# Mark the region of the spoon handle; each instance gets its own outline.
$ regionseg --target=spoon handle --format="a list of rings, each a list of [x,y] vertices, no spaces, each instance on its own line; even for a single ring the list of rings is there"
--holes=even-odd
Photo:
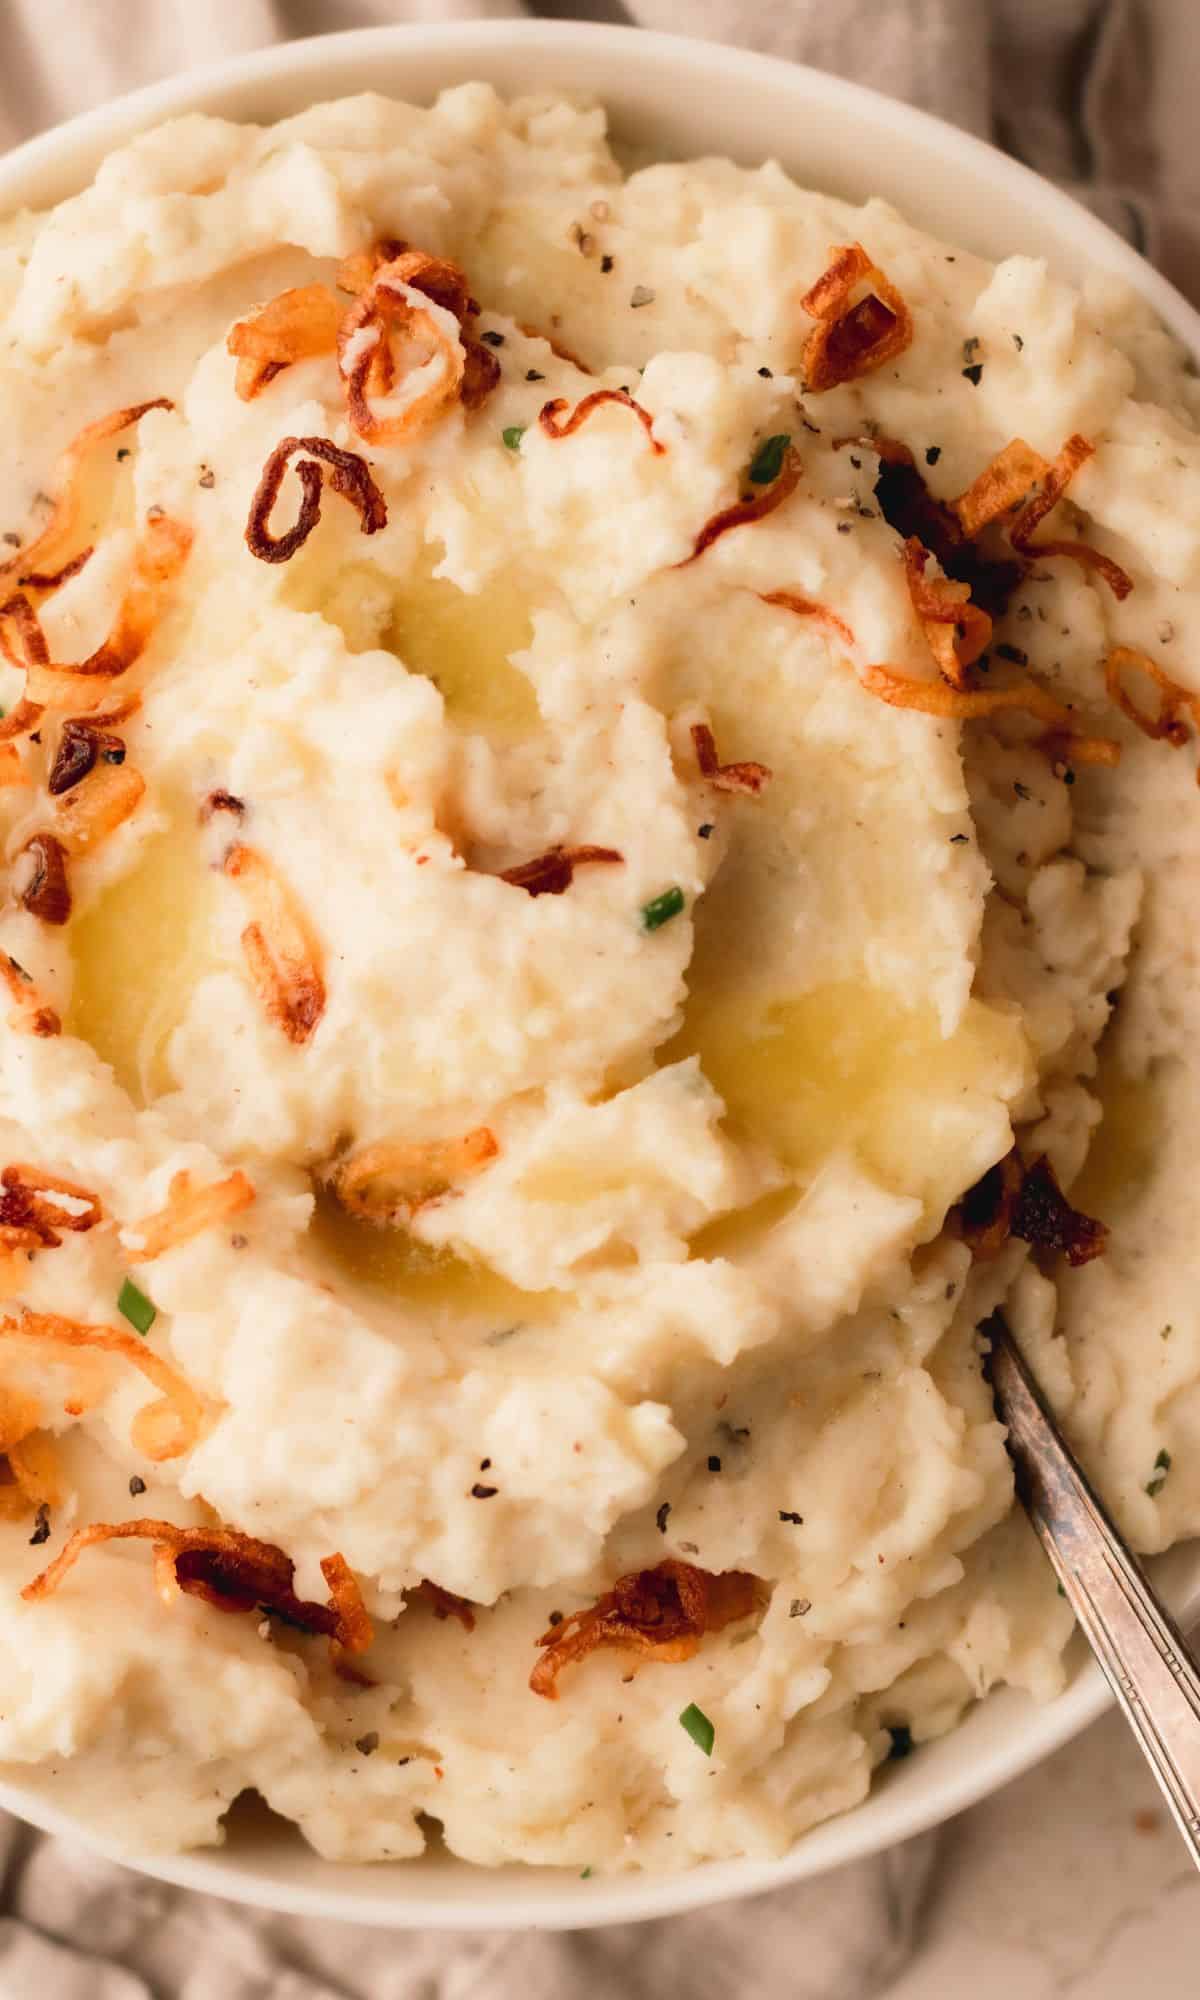
[[[1196,1865],[1200,1868],[1200,1675],[1184,1638],[1115,1528],[1062,1438],[1004,1320],[997,1313],[985,1328],[992,1344],[988,1367],[999,1417],[1006,1426],[1019,1495],[1059,1577],[1060,1584],[1146,1756]]]

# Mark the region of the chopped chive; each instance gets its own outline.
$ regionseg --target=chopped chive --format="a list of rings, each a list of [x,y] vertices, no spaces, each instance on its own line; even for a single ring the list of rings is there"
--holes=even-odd
[[[1172,1464],[1171,1454],[1164,1448],[1159,1451],[1154,1462],[1154,1475],[1146,1485],[1145,1490],[1148,1496],[1155,1497],[1161,1492]]]
[[[514,452],[518,450],[526,428],[525,426],[513,425],[502,429],[502,439],[506,448]]]
[[[593,1875],[593,1870],[590,1864],[581,1871],[580,1880],[587,1880]]]
[[[642,926],[646,932],[654,932],[682,912],[685,906],[684,891],[675,884],[643,906],[640,913]]]
[[[125,1278],[118,1297],[118,1310],[140,1334],[147,1335],[157,1316],[157,1308],[131,1279]]]
[[[899,1761],[912,1754],[914,1747],[911,1730],[906,1724],[888,1727],[888,1733],[891,1739],[891,1747],[888,1754],[889,1761]]]
[[[778,478],[782,469],[784,454],[791,442],[790,434],[775,434],[765,440],[759,447],[750,465],[748,476],[751,482],[757,484],[771,484]]]
[[[715,1728],[713,1723],[696,1704],[692,1703],[680,1714],[678,1719],[682,1727],[701,1751],[707,1756],[711,1757],[715,1741]]]

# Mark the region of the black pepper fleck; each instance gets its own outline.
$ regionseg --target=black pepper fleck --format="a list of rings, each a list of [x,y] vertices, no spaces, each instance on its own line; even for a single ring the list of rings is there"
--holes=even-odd
[[[1019,799],[1027,801],[1032,796],[1028,788],[1020,781],[1014,781],[1013,788],[1016,795]]]
[[[131,452],[129,448],[125,447],[118,449],[116,456],[117,462],[125,462],[130,458]]]
[[[554,1610],[549,1613],[548,1619],[548,1623],[551,1627],[555,1627],[563,1622],[564,1614],[558,1610]]]
[[[145,1493],[146,1489],[146,1483],[139,1475],[135,1475],[130,1478],[129,1485],[130,1496],[135,1498]]]
[[[1018,352],[1023,351],[1025,343],[1022,336],[1018,333],[1014,333],[1012,337],[1014,345]]]
[[[670,1502],[663,1502],[659,1507],[656,1513],[656,1525],[659,1532],[665,1535],[667,1528],[668,1517],[671,1511]]]
[[[493,330],[486,330],[481,336],[482,341],[495,348],[499,348],[505,344],[505,336],[500,332]]]
[[[207,467],[200,473],[198,483],[201,488],[209,490],[215,486],[215,474],[212,469]]]
[[[851,523],[843,521],[837,524],[837,532],[842,535],[850,534],[851,530]]]
[[[601,257],[600,264],[600,269],[603,274],[607,274],[611,272],[614,267],[614,257],[610,254],[606,253]]]
[[[950,837],[950,844],[963,844],[967,842],[968,836],[964,833],[958,833]]]
[[[492,1463],[490,1456],[480,1461],[480,1470],[485,1471],[490,1470]]]
[[[707,840],[712,834],[715,829],[713,823],[704,823],[697,829],[698,837]]]
[[[786,1510],[779,1510],[778,1517],[780,1521],[799,1525],[803,1525],[803,1517],[797,1512]]]
[[[789,1618],[803,1617],[811,1608],[811,1600],[804,1598],[791,1599],[789,1610]]]
[[[1006,642],[1000,642],[994,648],[999,657],[1016,665],[1024,667],[1028,665],[1028,655],[1022,650]]]
[[[935,466],[938,462],[940,458],[942,450],[940,446],[933,445],[928,448],[925,453],[925,461],[928,466]]]
[[[983,365],[978,363],[963,368],[961,372],[964,378],[968,380],[973,386],[978,386],[983,372]]]
[[[722,1468],[722,1463],[720,1457],[716,1455],[709,1455],[707,1459],[707,1468],[710,1473],[719,1473]]]
[[[493,1486],[486,1486],[477,1482],[471,1487],[471,1497],[482,1500],[495,1496],[499,1489]]]
[[[543,381],[546,379],[544,374],[536,369],[531,368],[526,371],[525,378],[526,382],[534,382]]]
[[[30,1546],[39,1546],[45,1543],[50,1537],[51,1532],[48,1506],[44,1502],[37,1508],[35,1529],[30,1538]]]
[[[378,1749],[380,1740],[379,1733],[375,1731],[370,1731],[355,1741],[355,1749],[365,1757],[370,1756]]]

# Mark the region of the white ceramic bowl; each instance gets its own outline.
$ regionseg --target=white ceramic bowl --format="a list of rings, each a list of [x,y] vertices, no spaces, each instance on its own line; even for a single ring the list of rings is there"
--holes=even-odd
[[[993,148],[914,109],[816,71],[724,47],[624,28],[566,23],[494,22],[363,31],[294,43],[148,88],[39,137],[0,162],[0,214],[23,204],[43,207],[79,190],[114,146],[167,117],[197,109],[245,120],[271,121],[325,98],[371,89],[426,102],[443,86],[482,76],[507,93],[561,87],[606,101],[618,136],[662,158],[725,153],[750,164],[774,155],[800,181],[857,201],[882,192],[915,222],[995,260],[1015,251],[1045,256],[1067,277],[1101,269],[1130,281],[1198,357],[1200,316],[1128,246],[1068,197]],[[865,1804],[809,1833],[781,1860],[713,1862],[679,1875],[581,1880],[577,1870],[477,1869],[439,1852],[414,1863],[342,1866],[324,1862],[271,1816],[239,1825],[224,1848],[175,1858],[118,1856],[168,1881],[279,1910],[393,1926],[467,1929],[572,1928],[670,1914],[781,1886],[901,1841],[949,1817],[1034,1764],[1098,1716],[1109,1699],[1097,1668],[1079,1654],[1071,1684],[1059,1699],[1042,1708],[1009,1690],[990,1695],[957,1730],[882,1777]],[[39,1773],[0,1788],[0,1802],[41,1828],[88,1840],[88,1832],[54,1805],[52,1783]],[[1200,1552],[1180,1550],[1157,1571],[1171,1601],[1185,1615],[1200,1607]]]

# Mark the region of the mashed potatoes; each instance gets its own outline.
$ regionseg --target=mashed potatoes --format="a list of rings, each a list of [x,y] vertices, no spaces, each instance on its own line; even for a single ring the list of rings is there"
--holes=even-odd
[[[13,219],[0,239],[5,496],[5,1019],[1,1026],[0,1759],[130,1850],[218,1841],[230,1802],[252,1788],[334,1859],[416,1855],[436,1824],[461,1856],[617,1869],[780,1851],[999,1681],[1053,1695],[1071,1620],[1020,1514],[981,1367],[980,1324],[1002,1303],[1133,1542],[1151,1550],[1200,1527],[1193,1024],[1200,999],[1190,883],[1200,817],[1183,684],[1200,685],[1200,455],[1194,386],[1167,336],[1125,293],[1077,294],[1022,256],[994,268],[919,234],[880,201],[859,210],[718,160],[620,174],[598,111],[466,85],[425,111],[365,96],[263,130],[192,116],[134,142],[51,216]],[[1026,501],[1072,438],[1089,444],[1030,548],[1011,509],[979,530],[995,630],[914,546],[1015,438],[1026,442]],[[1111,1230],[1106,1254],[1071,1270],[1012,1201],[984,1243],[973,1219],[1015,1138]],[[148,1540],[70,1543],[79,1529],[144,1520]]]

